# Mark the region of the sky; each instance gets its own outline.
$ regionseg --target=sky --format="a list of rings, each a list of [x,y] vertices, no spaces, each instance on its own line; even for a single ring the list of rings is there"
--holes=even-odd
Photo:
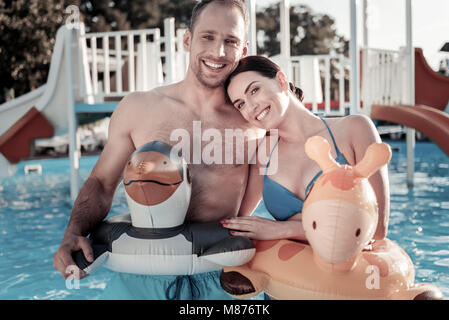
[[[413,47],[421,47],[429,64],[433,69],[437,70],[441,59],[449,57],[449,53],[438,52],[445,42],[449,42],[449,0],[412,0],[413,24]],[[406,39],[405,12],[405,0],[369,0],[368,46],[375,48],[396,50],[405,45]],[[350,0],[290,0],[290,5],[303,4],[308,5],[316,13],[324,13],[334,18],[338,35],[342,35],[349,40],[350,30]],[[281,0],[256,0],[257,11],[269,4],[278,2]],[[362,11],[362,0],[357,0],[360,15]],[[359,33],[360,45],[362,42],[362,32],[361,27]]]

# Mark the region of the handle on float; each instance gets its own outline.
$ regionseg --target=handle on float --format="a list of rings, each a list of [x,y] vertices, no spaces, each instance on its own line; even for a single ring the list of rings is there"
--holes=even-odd
[[[87,261],[82,250],[79,250],[72,253],[72,257],[77,266],[88,274],[92,273],[100,266],[105,262],[108,256],[108,245],[92,245],[92,247],[94,258],[93,262]]]

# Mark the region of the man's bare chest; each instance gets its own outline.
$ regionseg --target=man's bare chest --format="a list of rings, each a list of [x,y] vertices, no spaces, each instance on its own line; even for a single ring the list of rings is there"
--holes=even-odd
[[[142,121],[134,127],[131,136],[136,148],[150,141],[162,141],[176,147],[181,152],[188,163],[207,165],[238,165],[246,163],[250,157],[249,153],[251,149],[251,142],[256,146],[255,133],[251,130],[243,126],[239,127],[227,119],[216,117],[201,118],[193,114],[186,114],[184,111],[177,114],[170,113],[170,116],[160,116],[158,120],[152,119],[148,121]]]

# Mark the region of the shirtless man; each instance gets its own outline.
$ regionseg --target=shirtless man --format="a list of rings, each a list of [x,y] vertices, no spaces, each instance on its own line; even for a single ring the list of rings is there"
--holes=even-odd
[[[158,88],[148,92],[136,92],[124,97],[112,115],[110,123],[108,141],[95,166],[76,199],[69,222],[60,246],[53,259],[55,268],[66,278],[70,275],[65,272],[67,267],[75,264],[71,257],[71,253],[81,249],[88,261],[92,261],[93,254],[89,241],[86,236],[92,228],[106,217],[110,208],[114,193],[120,181],[125,164],[132,152],[145,143],[156,140],[175,145],[170,139],[171,132],[180,128],[188,131],[193,138],[193,121],[201,121],[202,131],[212,128],[219,130],[224,138],[224,129],[247,129],[251,126],[241,117],[238,111],[226,102],[223,82],[235,68],[238,62],[247,52],[246,34],[248,23],[248,15],[243,1],[215,1],[201,1],[193,10],[191,24],[184,37],[184,47],[190,54],[189,66],[185,79],[181,82]],[[186,219],[190,221],[217,221],[224,218],[236,216],[245,191],[248,177],[248,164],[218,164],[206,165],[202,163],[190,165],[193,187],[190,205]],[[177,298],[226,299],[227,295],[220,288],[218,271],[190,276],[175,277],[169,276],[148,276],[117,273],[107,286],[102,298],[115,299],[158,299]],[[189,285],[181,285],[179,281],[184,281]],[[87,276],[80,270],[81,277]]]

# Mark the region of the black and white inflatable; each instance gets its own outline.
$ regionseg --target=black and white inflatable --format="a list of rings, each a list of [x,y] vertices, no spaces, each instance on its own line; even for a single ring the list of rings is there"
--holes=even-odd
[[[188,166],[184,159],[172,153],[172,147],[162,142],[154,141],[142,146],[132,154],[125,168],[123,181],[130,213],[114,216],[100,223],[89,235],[94,254],[94,260],[91,264],[86,260],[82,251],[74,252],[73,257],[77,265],[89,274],[102,265],[114,271],[138,274],[165,275],[185,275],[219,270],[224,266],[236,266],[244,264],[250,260],[255,253],[255,247],[251,239],[229,235],[228,229],[222,227],[219,222],[201,223],[184,223],[190,201],[191,189],[191,181]]]

